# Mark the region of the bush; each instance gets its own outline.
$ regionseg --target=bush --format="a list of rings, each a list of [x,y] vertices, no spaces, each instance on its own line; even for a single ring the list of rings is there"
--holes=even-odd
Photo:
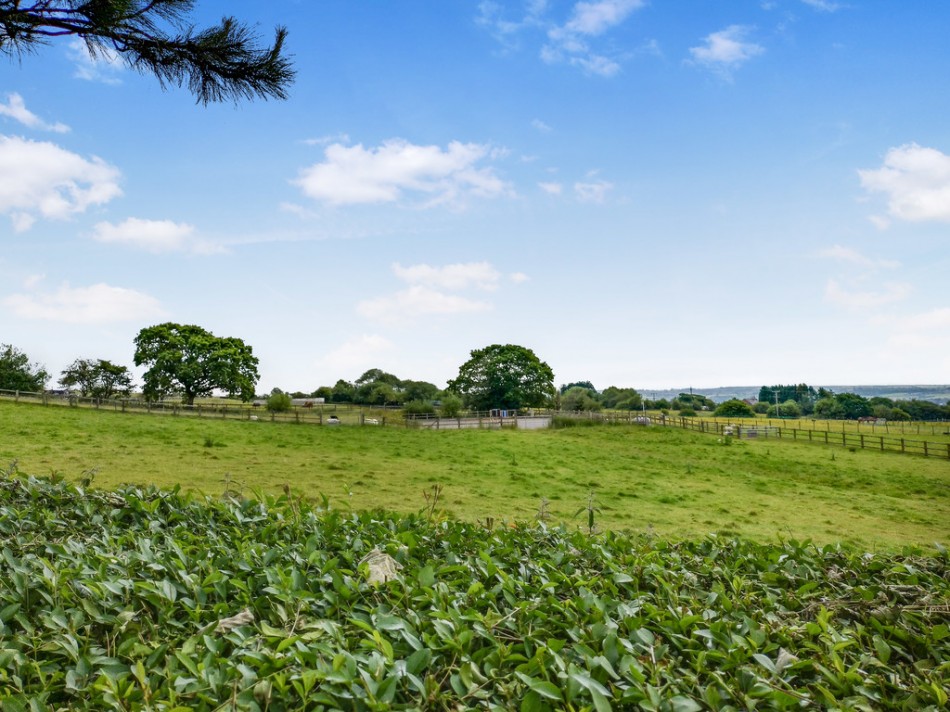
[[[275,413],[280,412],[287,412],[291,410],[292,402],[290,395],[280,392],[275,392],[268,397],[266,403],[266,409],[271,412]]]
[[[692,408],[686,407],[680,409],[679,414],[682,417],[697,417],[697,412]]]
[[[739,418],[754,418],[755,414],[751,406],[747,403],[738,399],[731,399],[720,404],[714,412],[714,416],[718,417]]]
[[[413,400],[406,403],[403,408],[405,416],[431,415],[435,413],[435,407],[429,402],[421,400]]]
[[[442,399],[440,409],[440,416],[449,418],[456,417],[461,413],[462,406],[462,402],[460,398],[453,394],[447,392]]]
[[[773,405],[767,408],[767,413],[768,417],[788,418],[799,418],[803,415],[801,407],[796,401],[790,400],[777,406]]]
[[[604,424],[602,420],[583,417],[576,417],[555,415],[552,419],[551,427],[555,429],[586,427],[597,427]]]

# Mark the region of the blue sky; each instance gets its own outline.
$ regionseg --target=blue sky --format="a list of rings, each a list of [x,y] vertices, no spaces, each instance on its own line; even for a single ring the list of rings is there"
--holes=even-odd
[[[260,389],[311,390],[374,368],[443,386],[473,350],[494,343],[521,343],[551,365],[558,384],[579,380],[645,389],[806,382],[812,384],[947,383],[950,376],[950,4],[851,0],[499,2],[204,1],[197,3],[198,23],[232,13],[269,37],[276,24],[286,25],[298,76],[287,100],[201,106],[184,89],[161,90],[156,80],[109,61],[93,62],[69,39],[0,65],[0,340],[13,344],[57,374],[76,358],[103,358],[132,367],[133,339],[141,328],[165,321],[198,324],[218,335],[242,337],[260,359]]]

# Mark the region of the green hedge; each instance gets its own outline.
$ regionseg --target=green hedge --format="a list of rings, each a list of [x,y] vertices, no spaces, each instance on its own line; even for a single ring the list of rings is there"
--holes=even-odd
[[[339,511],[325,500],[317,506],[294,497],[212,501],[187,494],[132,487],[108,493],[10,473],[0,479],[0,709],[252,710],[457,708],[697,710],[711,708],[938,708],[948,703],[950,574],[946,554],[858,552],[791,541],[779,546],[716,538],[674,543],[607,533],[596,535],[534,523],[491,527],[431,517]],[[370,583],[366,556],[375,549],[391,558],[397,576],[386,583]]]

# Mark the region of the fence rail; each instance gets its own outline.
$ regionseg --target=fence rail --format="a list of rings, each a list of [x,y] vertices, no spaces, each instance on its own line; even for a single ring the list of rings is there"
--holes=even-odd
[[[402,416],[395,416],[391,409],[345,404],[316,404],[312,407],[296,406],[285,412],[271,412],[262,407],[249,404],[221,403],[200,403],[189,405],[178,402],[151,402],[139,399],[127,398],[101,399],[71,395],[0,390],[0,398],[20,403],[30,403],[56,407],[80,407],[99,410],[110,410],[116,412],[254,421],[289,422],[325,425],[340,423],[351,425],[373,425],[402,424]]]
[[[926,441],[857,432],[825,430],[806,428],[770,425],[766,425],[753,421],[748,424],[726,423],[711,420],[680,417],[667,417],[656,420],[657,424],[675,426],[695,431],[713,434],[724,437],[774,439],[789,441],[814,443],[858,449],[867,449],[940,458],[950,460],[950,443]]]
[[[213,403],[189,405],[175,402],[152,402],[136,399],[99,399],[68,395],[0,390],[0,398],[21,402],[57,406],[81,407],[134,413],[259,421],[306,423],[320,425],[334,424],[383,426],[390,425],[436,429],[489,428],[514,427],[531,429],[547,427],[554,415],[596,420],[606,423],[631,424],[647,421],[659,425],[682,428],[714,435],[804,442],[941,458],[950,460],[950,442],[936,442],[885,435],[848,430],[846,421],[793,421],[751,420],[746,423],[677,416],[645,416],[640,412],[574,414],[537,411],[529,415],[499,417],[499,413],[467,413],[455,418],[429,416],[403,417],[397,410],[348,404],[316,404],[312,407],[295,406],[288,412],[278,413],[248,404]],[[935,434],[950,434],[950,423],[924,423]]]

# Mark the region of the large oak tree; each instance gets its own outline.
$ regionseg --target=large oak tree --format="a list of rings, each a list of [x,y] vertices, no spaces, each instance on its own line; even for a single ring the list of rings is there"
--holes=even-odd
[[[497,344],[471,351],[471,358],[461,366],[457,378],[448,383],[448,388],[462,397],[467,407],[476,410],[505,409],[516,409],[528,407],[542,407],[548,405],[555,396],[554,375],[550,366],[538,358],[531,349],[511,344],[502,345]]]
[[[195,398],[210,395],[216,390],[222,390],[245,401],[253,400],[255,385],[259,379],[258,360],[253,354],[252,348],[236,337],[218,337],[198,326],[177,324],[169,322],[142,329],[135,340],[134,365],[149,367],[143,376],[145,397],[149,400],[156,400],[178,392],[186,404],[193,405]]]
[[[154,74],[163,87],[187,85],[200,103],[256,98],[285,99],[295,71],[284,50],[287,29],[277,26],[273,45],[260,47],[254,31],[233,17],[225,16],[218,24],[197,29],[188,18],[195,5],[195,0],[0,0],[0,53],[20,57],[59,37],[74,36],[81,38],[92,56],[116,53],[137,71]]]

